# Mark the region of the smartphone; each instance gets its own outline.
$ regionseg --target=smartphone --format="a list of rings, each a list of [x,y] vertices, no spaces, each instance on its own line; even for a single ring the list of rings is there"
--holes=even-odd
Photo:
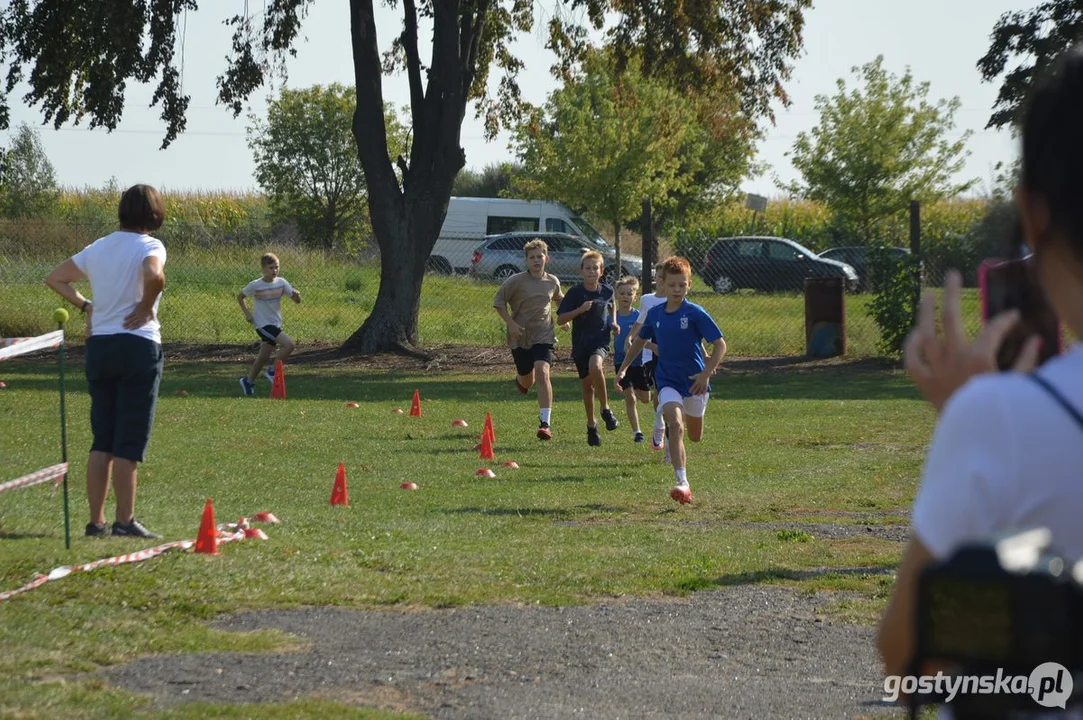
[[[1012,368],[1027,338],[1037,334],[1041,339],[1041,347],[1039,353],[1039,365],[1061,352],[1063,348],[1063,327],[1037,280],[1033,262],[1028,258],[1013,260],[990,258],[979,264],[978,276],[982,318],[986,324],[999,314],[1010,309],[1019,309],[1021,319],[1005,338],[998,352],[997,363],[1000,370],[1008,370]]]

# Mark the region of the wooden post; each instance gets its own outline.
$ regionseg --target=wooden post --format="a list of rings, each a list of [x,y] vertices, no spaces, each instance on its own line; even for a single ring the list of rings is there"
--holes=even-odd
[[[641,255],[643,264],[641,282],[641,296],[653,292],[652,274],[656,259],[656,241],[654,237],[652,214],[652,204],[650,198],[645,198],[642,202],[642,250]]]

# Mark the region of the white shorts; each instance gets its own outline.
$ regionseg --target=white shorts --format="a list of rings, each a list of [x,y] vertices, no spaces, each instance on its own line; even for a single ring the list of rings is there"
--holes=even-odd
[[[709,398],[709,393],[684,397],[675,389],[671,387],[663,387],[658,394],[658,399],[659,405],[664,407],[668,403],[675,403],[679,404],[683,407],[684,413],[690,417],[702,418],[705,414]]]

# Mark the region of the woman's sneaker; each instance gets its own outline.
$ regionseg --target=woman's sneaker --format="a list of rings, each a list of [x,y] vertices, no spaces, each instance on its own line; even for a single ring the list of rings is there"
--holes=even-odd
[[[163,536],[147,529],[134,518],[129,523],[123,524],[115,521],[112,527],[112,536],[129,537],[136,537],[152,539],[161,539]]]
[[[94,523],[89,523],[86,525],[85,534],[86,537],[106,537],[109,533],[109,526],[104,522],[100,524]]]

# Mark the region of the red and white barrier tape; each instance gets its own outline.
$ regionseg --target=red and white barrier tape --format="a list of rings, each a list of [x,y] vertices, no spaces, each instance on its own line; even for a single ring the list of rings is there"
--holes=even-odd
[[[59,485],[69,467],[67,463],[61,463],[41,470],[36,471],[16,479],[0,484],[0,494],[9,491],[24,487],[28,487],[49,481],[55,479],[54,486],[54,492]]]
[[[181,540],[127,554],[98,560],[76,566],[63,566],[55,568],[46,574],[39,574],[31,581],[23,586],[10,591],[0,592],[0,601],[6,600],[14,596],[38,587],[50,581],[59,579],[78,572],[87,572],[105,566],[112,566],[143,561],[157,556],[167,551],[176,549],[187,550],[195,546],[195,540]],[[218,543],[222,544],[234,541],[241,541],[251,537],[267,539],[262,530],[249,528],[247,519],[242,518],[240,522],[218,525]]]
[[[58,347],[64,338],[64,331],[58,330],[46,334],[34,337],[0,338],[0,361],[5,359],[44,349]]]

